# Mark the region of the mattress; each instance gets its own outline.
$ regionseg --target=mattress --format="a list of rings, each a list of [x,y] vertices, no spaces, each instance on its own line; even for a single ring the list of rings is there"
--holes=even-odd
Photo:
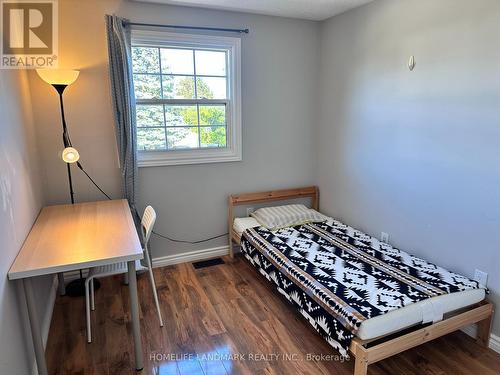
[[[485,288],[472,289],[436,296],[426,300],[414,303],[372,318],[363,321],[357,331],[356,336],[363,340],[368,340],[396,332],[418,324],[438,321],[442,319],[443,315],[479,302],[485,298]],[[236,218],[233,225],[234,229],[240,236],[246,229],[260,227],[259,223],[252,217]],[[334,221],[330,217],[328,221]]]

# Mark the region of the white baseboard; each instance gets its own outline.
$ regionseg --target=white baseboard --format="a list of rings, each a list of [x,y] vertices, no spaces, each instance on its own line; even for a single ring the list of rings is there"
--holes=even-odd
[[[491,333],[488,347],[498,353],[500,353],[500,336],[494,335],[496,334]],[[477,334],[477,326],[475,325],[470,325],[461,329],[461,331],[474,338],[476,338]]]
[[[46,307],[46,310],[42,319],[41,326],[42,335],[43,343],[45,349],[47,344],[53,313],[58,289],[58,282],[57,277],[54,276],[50,289]],[[36,363],[36,359],[34,359],[31,373],[34,375],[38,375],[38,371]]]
[[[177,264],[181,263],[198,261],[228,255],[229,253],[229,246],[221,246],[212,248],[197,250],[184,253],[165,256],[152,259],[152,264],[154,268]]]
[[[198,261],[218,257],[224,256],[229,254],[229,246],[221,246],[218,247],[196,250],[179,254],[168,255],[166,256],[153,258],[152,261],[153,268],[162,267],[182,263]],[[79,278],[79,271],[72,271],[64,273],[65,280],[66,282],[74,280]],[[87,270],[83,270],[83,276],[86,277]]]
[[[500,336],[494,335],[496,334],[491,334],[490,338],[489,347],[493,350],[498,353],[500,353]]]

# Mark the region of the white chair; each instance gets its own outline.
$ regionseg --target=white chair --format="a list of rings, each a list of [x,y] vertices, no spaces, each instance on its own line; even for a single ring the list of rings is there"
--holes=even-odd
[[[94,289],[93,282],[94,278],[123,274],[126,276],[126,281],[128,275],[127,262],[122,262],[113,264],[91,268],[85,282],[86,304],[87,336],[88,343],[91,343],[91,329],[90,310],[95,311]],[[163,322],[160,309],[155,282],[152,270],[151,260],[148,247],[149,240],[156,220],[156,211],[149,205],[145,210],[141,222],[141,227],[143,232],[144,242],[144,246],[143,253],[148,267],[143,267],[140,261],[136,261],[136,271],[146,270],[148,271],[154,298],[157,310],[160,326],[163,327]]]

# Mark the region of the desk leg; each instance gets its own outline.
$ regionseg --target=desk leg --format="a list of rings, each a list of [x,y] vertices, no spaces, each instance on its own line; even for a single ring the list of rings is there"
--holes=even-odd
[[[137,289],[136,271],[135,266],[135,261],[128,261],[128,277],[129,281],[130,303],[132,323],[133,336],[134,342],[135,354],[136,370],[141,371],[143,368],[143,358],[141,337],[139,315],[139,309]]]
[[[36,360],[39,375],[48,375],[42,336],[39,322],[37,314],[32,286],[32,282],[31,278],[26,278],[22,280],[24,289],[27,307],[31,330],[32,337]]]
[[[61,296],[65,295],[66,291],[65,289],[65,285],[64,274],[62,273],[58,273],[58,283],[59,293]]]

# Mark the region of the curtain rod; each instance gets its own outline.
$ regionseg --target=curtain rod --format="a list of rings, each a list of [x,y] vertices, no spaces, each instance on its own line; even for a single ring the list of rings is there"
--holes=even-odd
[[[221,28],[207,27],[187,26],[173,25],[157,24],[143,23],[124,21],[124,25],[135,26],[161,27],[163,28],[184,29],[200,30],[211,31],[221,31],[225,32],[244,33],[248,34],[250,29],[239,29]]]

